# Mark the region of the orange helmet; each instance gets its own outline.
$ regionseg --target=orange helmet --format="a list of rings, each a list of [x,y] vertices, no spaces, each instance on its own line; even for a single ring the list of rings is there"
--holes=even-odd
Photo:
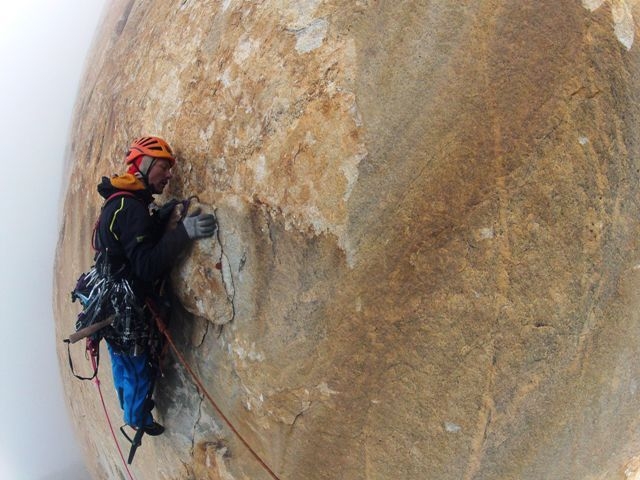
[[[168,159],[172,167],[175,163],[175,157],[169,145],[161,138],[154,136],[150,136],[148,137],[142,137],[133,141],[126,155],[126,164],[132,164],[139,156],[147,155],[155,158]]]

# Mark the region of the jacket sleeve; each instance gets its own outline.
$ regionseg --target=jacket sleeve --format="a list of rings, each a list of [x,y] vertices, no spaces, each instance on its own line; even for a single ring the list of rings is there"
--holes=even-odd
[[[181,251],[188,245],[189,241],[186,231],[181,223],[174,229],[167,232],[159,232],[154,223],[147,209],[142,203],[135,199],[123,197],[117,202],[113,214],[109,216],[109,233],[123,246],[124,254],[130,263],[134,274],[144,281],[152,281],[160,277],[169,270],[176,260]]]

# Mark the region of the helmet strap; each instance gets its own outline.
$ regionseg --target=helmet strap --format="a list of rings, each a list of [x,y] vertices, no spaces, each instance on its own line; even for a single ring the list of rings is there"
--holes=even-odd
[[[147,169],[146,168],[146,173],[143,173],[138,166],[134,163],[132,163],[140,177],[148,189],[150,186],[148,176],[149,173],[154,164],[156,163],[157,159],[153,157],[151,157],[152,159]]]

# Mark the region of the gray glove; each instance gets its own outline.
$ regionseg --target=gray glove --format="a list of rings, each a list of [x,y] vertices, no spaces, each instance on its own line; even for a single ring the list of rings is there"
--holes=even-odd
[[[198,239],[213,236],[217,228],[217,224],[215,216],[212,214],[202,214],[197,212],[183,219],[183,224],[190,239]]]

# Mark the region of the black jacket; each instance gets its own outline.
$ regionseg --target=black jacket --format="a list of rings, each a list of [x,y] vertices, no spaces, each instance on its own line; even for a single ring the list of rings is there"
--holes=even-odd
[[[142,283],[150,287],[153,282],[164,276],[175,262],[179,254],[190,242],[184,226],[180,222],[175,229],[165,232],[166,219],[159,219],[157,215],[150,215],[149,206],[154,198],[148,189],[130,189],[113,186],[119,184],[117,176],[111,179],[103,177],[97,191],[106,199],[119,192],[128,192],[111,198],[104,206],[99,218],[99,222],[96,232],[96,246],[99,251],[106,251],[114,272],[123,265],[128,275],[138,284]]]

